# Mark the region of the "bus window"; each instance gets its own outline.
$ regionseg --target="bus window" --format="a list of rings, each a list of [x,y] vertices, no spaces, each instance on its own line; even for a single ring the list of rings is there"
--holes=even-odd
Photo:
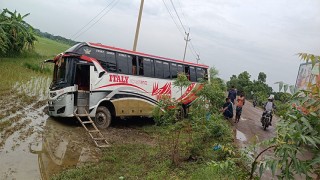
[[[149,77],[154,77],[154,64],[152,59],[144,58],[143,57],[144,71],[144,76]]]
[[[204,76],[205,72],[203,68],[199,68],[199,66],[196,70],[197,77],[197,81],[201,80],[199,79],[204,79]]]
[[[90,56],[98,60],[104,60],[106,57],[105,51],[103,50],[94,48],[92,51]]]
[[[179,64],[177,66],[177,70],[178,74],[181,73],[185,72],[184,69],[183,65]]]
[[[169,63],[167,62],[163,62],[163,66],[164,78],[166,79],[170,79],[170,72]]]
[[[170,66],[171,78],[177,78],[177,74],[178,72],[177,68],[177,64],[174,63],[170,63]]]
[[[138,57],[139,69],[139,75],[143,76],[144,74],[144,69],[143,58],[142,57]]]
[[[132,75],[137,75],[137,61],[136,56],[132,56],[131,58],[132,64]]]
[[[103,67],[108,71],[113,72],[117,72],[116,63],[115,53],[114,52],[106,51],[106,67]]]
[[[195,82],[197,81],[196,72],[196,71],[195,67],[190,66],[190,81]]]
[[[128,73],[130,75],[134,74],[133,73],[132,68],[133,70],[133,63],[132,62],[133,56],[129,55],[127,55],[127,59]]]
[[[190,81],[190,75],[189,66],[185,66],[184,69],[185,74]]]
[[[155,77],[158,78],[163,78],[163,66],[162,61],[156,60],[155,61]]]
[[[117,64],[118,72],[124,74],[128,74],[129,72],[128,62],[128,58],[126,54],[118,53],[117,54]]]

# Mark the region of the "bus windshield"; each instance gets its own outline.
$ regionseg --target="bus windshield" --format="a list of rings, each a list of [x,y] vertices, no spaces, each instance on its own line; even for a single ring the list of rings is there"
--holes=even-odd
[[[56,62],[55,63],[54,69],[53,80],[50,87],[51,90],[55,90],[63,88],[69,85],[70,84],[70,80],[69,79],[70,73],[69,73],[72,68],[70,66],[70,61],[66,58],[62,58]]]

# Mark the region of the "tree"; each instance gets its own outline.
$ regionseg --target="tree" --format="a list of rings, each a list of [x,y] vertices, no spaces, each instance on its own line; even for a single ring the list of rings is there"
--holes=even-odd
[[[7,9],[4,9],[0,14],[0,53],[3,55],[14,54],[18,54],[22,52],[22,50],[26,49],[30,49],[34,47],[34,43],[36,40],[36,38],[33,31],[33,27],[26,22],[25,23],[24,18],[28,16],[29,14],[22,15],[16,11],[12,12]]]
[[[267,76],[264,72],[260,72],[258,76],[258,81],[265,83],[266,83],[266,80]]]

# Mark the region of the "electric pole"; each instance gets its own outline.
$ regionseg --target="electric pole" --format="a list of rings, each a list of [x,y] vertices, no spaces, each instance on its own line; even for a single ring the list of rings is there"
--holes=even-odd
[[[198,64],[200,60],[199,54],[197,54],[197,59],[196,57],[197,63]]]
[[[186,42],[185,47],[183,59],[184,62],[185,59],[186,51],[188,43],[191,39],[189,39],[189,35],[190,29],[188,33],[186,31],[185,33],[187,37],[185,38],[184,38]]]
[[[144,0],[141,0],[140,8],[139,13],[137,24],[135,36],[133,48],[133,51],[136,51],[137,44],[139,33],[140,26],[142,13],[143,10]]]

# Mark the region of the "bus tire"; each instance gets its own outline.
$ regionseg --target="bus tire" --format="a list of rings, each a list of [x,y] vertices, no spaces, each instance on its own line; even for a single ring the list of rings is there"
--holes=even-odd
[[[94,121],[95,125],[100,129],[105,129],[109,127],[111,123],[112,117],[110,112],[109,109],[104,106],[99,106],[96,111],[96,113]]]

